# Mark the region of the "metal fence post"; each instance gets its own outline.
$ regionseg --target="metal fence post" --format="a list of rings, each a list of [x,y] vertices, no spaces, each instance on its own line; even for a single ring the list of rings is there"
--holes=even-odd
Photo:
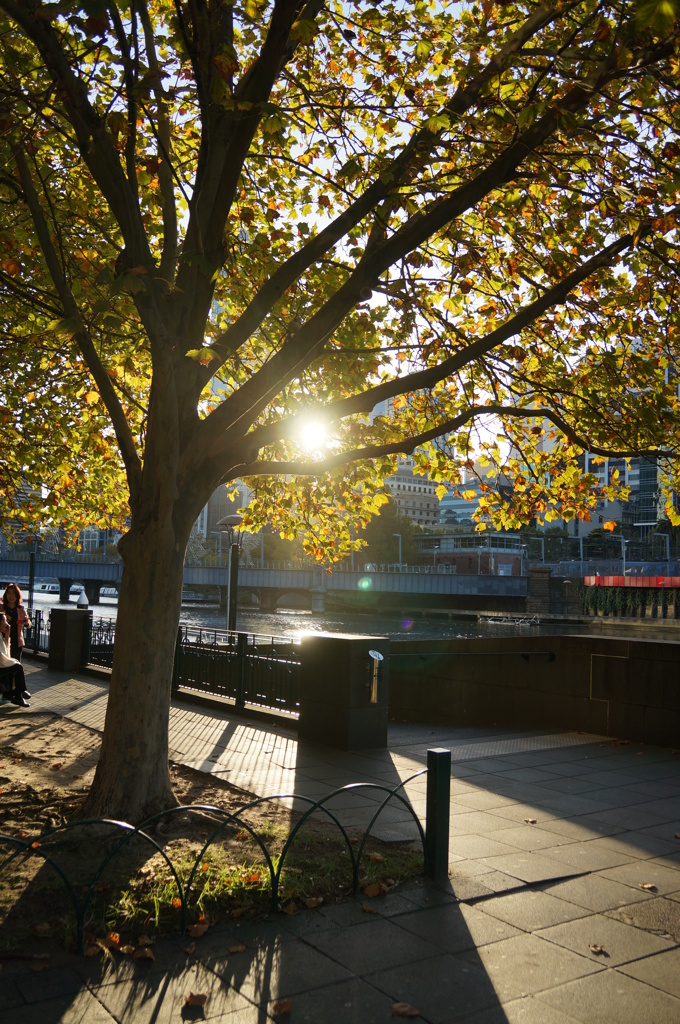
[[[450,792],[451,750],[443,748],[435,748],[427,750],[427,773],[426,818],[424,872],[426,877],[441,881],[448,879]]]
[[[180,686],[182,651],[182,627],[180,626],[177,633],[173,664],[173,668],[171,684],[171,692],[174,696],[179,690]]]
[[[93,613],[90,609],[87,613],[83,626],[82,641],[82,646],[81,667],[86,668],[89,663],[90,657],[91,636],[93,625]]]
[[[247,634],[241,633],[237,633],[237,661],[236,694],[235,703],[237,707],[245,707],[247,659]]]

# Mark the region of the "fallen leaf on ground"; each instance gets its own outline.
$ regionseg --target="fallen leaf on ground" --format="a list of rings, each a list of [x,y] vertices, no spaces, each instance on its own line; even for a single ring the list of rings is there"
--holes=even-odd
[[[364,895],[371,898],[384,894],[387,890],[387,886],[381,882],[377,882],[366,886],[363,890]]]
[[[203,936],[209,927],[208,922],[198,922],[188,927],[188,934],[193,938],[199,937]]]
[[[103,938],[99,941],[102,947],[109,949],[117,948],[120,943],[120,935],[114,932],[110,932]]]
[[[420,1015],[419,1011],[412,1005],[404,1002],[399,1002],[392,1004],[391,1011],[393,1016],[409,1018],[419,1017]]]
[[[46,956],[36,957],[30,964],[30,970],[37,972],[42,971],[51,966],[50,963],[49,957],[47,954]]]
[[[91,943],[86,945],[83,949],[83,956],[88,958],[96,956],[100,954],[102,950],[100,945],[95,943]]]
[[[239,944],[235,945],[228,946],[228,953],[233,954],[244,952],[246,948],[245,944]]]
[[[606,954],[605,948],[601,945],[593,944],[589,944],[589,948],[591,952],[598,955],[601,954]]]
[[[126,944],[121,946],[119,951],[125,955],[132,955],[136,952],[136,947],[130,944]]]
[[[648,882],[639,883],[639,888],[650,891],[657,891],[657,886],[653,883]]]
[[[189,955],[193,955],[196,950],[196,943],[191,943],[182,947],[184,952]]]
[[[238,907],[233,910],[232,910],[231,914],[232,918],[239,918],[243,915],[244,911],[243,907]]]
[[[319,907],[323,902],[323,898],[309,898],[304,901],[306,909],[313,909]]]
[[[366,913],[375,914],[379,913],[377,909],[369,904],[365,903],[361,905],[361,909]]]
[[[367,854],[369,860],[373,862],[384,862],[384,856],[378,852],[372,851]]]
[[[195,993],[191,992],[185,999],[185,1005],[196,1006],[204,1006],[208,998],[208,994],[204,993]]]
[[[281,907],[282,912],[283,912],[289,916],[295,914],[298,908],[294,902],[290,902]]]
[[[535,824],[537,820],[538,819],[530,818],[525,818],[524,821],[529,824]]]
[[[292,1007],[292,1003],[290,999],[286,999],[275,1002],[272,1007],[272,1012],[276,1014],[284,1014],[289,1013]]]
[[[148,946],[153,944],[155,940],[147,934],[143,933],[139,937],[137,941],[137,946]]]
[[[147,960],[154,961],[155,957],[151,949],[147,946],[135,950],[137,951],[133,955],[134,959],[139,960]]]
[[[50,766],[50,771],[55,771],[60,770],[63,766],[64,762],[59,762]]]

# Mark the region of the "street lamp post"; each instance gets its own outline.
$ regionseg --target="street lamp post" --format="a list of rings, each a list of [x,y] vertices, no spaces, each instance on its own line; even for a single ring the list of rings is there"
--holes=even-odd
[[[231,514],[218,521],[217,525],[223,533],[227,533],[229,540],[228,579],[227,600],[227,629],[233,632],[236,628],[236,618],[238,583],[238,573],[241,536],[238,532],[238,528],[241,524],[243,518],[238,514]]]
[[[402,537],[401,533],[394,532],[393,536],[397,537],[399,546],[398,550],[398,554],[399,570],[402,571]]]

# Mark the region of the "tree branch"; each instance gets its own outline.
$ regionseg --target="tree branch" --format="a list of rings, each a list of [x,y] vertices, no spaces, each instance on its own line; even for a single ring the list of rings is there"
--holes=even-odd
[[[457,416],[441,422],[430,429],[408,438],[388,443],[368,445],[362,448],[347,450],[316,461],[294,461],[260,460],[238,467],[239,475],[245,477],[268,475],[319,476],[348,463],[396,455],[409,456],[419,447],[437,438],[454,432],[470,422],[484,417],[491,416],[528,420],[533,419],[549,420],[578,447],[595,455],[626,458],[637,456],[675,458],[666,448],[646,449],[623,448],[614,450],[593,444],[550,408],[522,407],[490,404],[468,408]]]
[[[323,421],[332,422],[357,413],[369,413],[379,402],[403,394],[432,387],[510,339],[554,306],[564,303],[574,288],[603,267],[611,264],[613,260],[637,240],[651,231],[651,225],[642,225],[637,235],[629,233],[618,239],[546,291],[543,295],[522,309],[497,329],[467,345],[464,349],[435,366],[384,382],[360,394],[336,401],[324,407]],[[248,437],[259,449],[281,438],[293,436],[302,417],[296,416],[278,423],[255,429]]]
[[[157,136],[159,163],[159,182],[162,199],[163,237],[163,245],[160,266],[160,277],[171,285],[176,270],[178,251],[177,216],[173,180],[171,129],[156,52],[154,34],[146,0],[139,5],[145,40],[145,45],[150,71],[152,75],[151,84],[156,100],[158,125]]]
[[[137,491],[141,474],[141,464],[124,410],[119,401],[107,372],[100,360],[90,335],[83,321],[77,304],[69,287],[63,270],[53,245],[48,225],[34,187],[27,160],[19,144],[14,142],[12,146],[12,154],[16,164],[26,203],[31,214],[40,246],[51,277],[60,299],[66,317],[79,324],[73,336],[90,371],[110,416],[127,473],[131,495]]]
[[[233,325],[216,339],[212,349],[222,362],[244,342],[261,324],[272,307],[291,285],[366,216],[387,196],[393,193],[426,163],[444,134],[444,127],[436,131],[422,126],[411,138],[400,154],[387,163],[382,175],[375,181],[341,214],[271,275]],[[559,16],[554,9],[542,7],[532,14],[475,78],[459,88],[439,113],[459,118],[467,112],[478,99],[483,88],[489,80],[506,68],[511,57],[539,30]],[[213,375],[206,371],[204,383]]]

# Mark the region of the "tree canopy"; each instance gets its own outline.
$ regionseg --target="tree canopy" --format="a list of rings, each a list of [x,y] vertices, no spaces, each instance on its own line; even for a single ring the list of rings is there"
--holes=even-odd
[[[347,534],[325,522],[340,504],[349,518],[374,511],[373,496],[395,453],[415,451],[420,470],[457,484],[480,423],[491,429],[476,442],[515,485],[515,501],[496,510],[495,522],[514,525],[533,512],[571,517],[587,508],[592,480],[581,481],[572,456],[580,447],[603,452],[676,451],[678,112],[677,26],[672,5],[609,3],[510,4],[222,2],[2,1],[0,103],[3,150],[0,286],[5,314],[3,332],[4,424],[18,427],[21,441],[3,456],[3,484],[35,482],[48,489],[47,514],[70,522],[81,508],[98,521],[121,521],[136,499],[153,434],[151,385],[177,392],[167,428],[185,436],[182,490],[201,473],[201,491],[237,476],[256,477],[255,525],[273,516],[291,534],[304,523],[311,548],[328,555]],[[315,424],[316,444],[304,443],[305,416]],[[388,414],[368,420],[372,408],[388,398]],[[556,436],[550,446],[541,445],[546,424]]]
[[[413,454],[417,470],[456,486],[479,451],[491,474],[513,484],[512,503],[483,492],[481,506],[497,526],[586,514],[597,497],[575,462],[579,452],[662,455],[672,478],[680,440],[677,377],[678,308],[679,68],[677,0],[475,3],[422,0],[347,3],[319,0],[0,0],[0,272],[3,447],[0,468],[6,502],[19,486],[38,488],[24,515],[35,520],[129,522],[122,548],[130,590],[124,605],[156,607],[162,584],[178,591],[154,637],[172,643],[172,622],[179,613],[179,573],[192,523],[215,486],[245,477],[256,495],[244,519],[251,529],[270,521],[287,536],[303,530],[307,549],[318,557],[339,557],[384,498],[383,483],[398,453]],[[135,673],[117,650],[114,681]]]

